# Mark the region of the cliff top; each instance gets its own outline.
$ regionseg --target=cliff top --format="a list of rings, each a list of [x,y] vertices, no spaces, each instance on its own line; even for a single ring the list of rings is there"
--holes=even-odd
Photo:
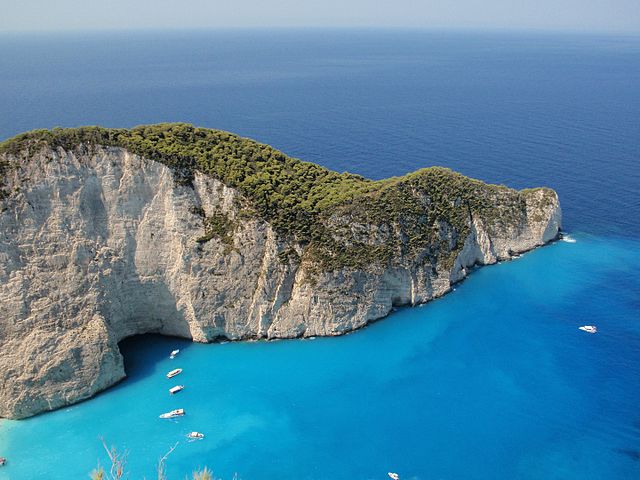
[[[61,148],[83,153],[95,146],[120,147],[139,155],[165,164],[173,169],[177,183],[189,185],[195,170],[214,176],[227,185],[240,191],[249,201],[256,214],[270,222],[279,233],[316,247],[316,252],[325,264],[339,266],[354,263],[353,248],[348,258],[340,258],[340,225],[336,225],[336,218],[347,217],[350,223],[387,225],[405,232],[408,244],[422,245],[435,240],[441,219],[459,230],[462,238],[471,215],[478,214],[494,223],[522,213],[527,195],[534,191],[542,191],[555,198],[555,193],[548,189],[524,190],[520,192],[501,186],[486,184],[441,167],[429,167],[403,176],[374,181],[355,174],[335,172],[315,164],[292,158],[267,145],[223,131],[197,127],[182,123],[141,126],[129,129],[90,127],[30,131],[0,143],[0,154],[5,154],[5,161],[0,160],[0,177],[9,166],[7,159],[17,162],[47,148]],[[375,248],[363,245],[355,263],[367,261],[373,254],[377,258],[390,255],[395,248],[382,242]]]

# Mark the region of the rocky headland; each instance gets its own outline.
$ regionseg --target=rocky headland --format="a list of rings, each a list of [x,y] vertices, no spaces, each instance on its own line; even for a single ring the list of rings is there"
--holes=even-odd
[[[443,168],[431,167],[400,177],[376,181],[346,173],[341,174],[291,158],[266,145],[223,132],[179,124],[162,124],[125,130],[93,127],[33,131],[0,143],[0,417],[23,418],[85,399],[121,380],[126,375],[117,343],[129,336],[151,332],[182,337],[200,342],[340,335],[387,315],[394,306],[421,304],[446,293],[476,265],[491,264],[550,242],[559,235],[561,215],[557,194],[547,187],[517,191],[471,179]]]

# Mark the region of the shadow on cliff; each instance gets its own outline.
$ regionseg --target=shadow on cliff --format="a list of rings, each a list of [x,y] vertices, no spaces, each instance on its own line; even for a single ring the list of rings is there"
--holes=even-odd
[[[155,270],[153,253],[141,254],[137,245],[143,241],[148,242],[146,251],[155,252],[159,250],[154,247],[154,234],[146,238],[141,231],[137,237],[127,230],[122,256],[114,270],[121,273],[118,279],[109,278],[109,283],[103,288],[111,294],[107,315],[124,338],[117,344],[123,359],[126,376],[115,388],[131,384],[157,373],[158,365],[161,361],[168,361],[170,353],[175,349],[186,350],[192,343],[189,325],[181,311],[177,308],[175,292],[170,290],[160,274]],[[139,268],[146,272],[145,279],[140,275]]]

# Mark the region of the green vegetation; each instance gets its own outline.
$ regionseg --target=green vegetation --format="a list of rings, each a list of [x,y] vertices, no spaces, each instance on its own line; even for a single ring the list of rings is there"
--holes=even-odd
[[[196,170],[211,175],[241,192],[251,204],[242,206],[236,221],[257,216],[270,222],[281,237],[298,242],[306,248],[303,259],[309,259],[321,269],[331,269],[345,266],[358,267],[384,262],[400,256],[416,255],[428,248],[424,261],[435,264],[436,259],[452,262],[468,231],[470,217],[481,216],[488,224],[500,226],[524,217],[525,193],[471,179],[444,168],[430,167],[404,176],[375,181],[354,174],[333,172],[318,165],[291,158],[269,146],[222,131],[200,128],[185,124],[160,124],[129,129],[110,129],[99,127],[85,127],[69,129],[38,130],[19,135],[0,144],[0,153],[14,155],[18,162],[47,147],[57,147],[89,154],[96,145],[122,147],[141,156],[161,162],[171,168],[179,185],[190,185]],[[228,246],[232,244],[235,225],[223,213],[204,218],[205,235],[197,240],[202,243],[216,237]],[[8,165],[0,164],[0,187]],[[282,258],[298,260],[289,250]]]
[[[0,159],[0,200],[1,200],[7,196],[8,196],[8,193],[4,187],[4,183],[3,181],[9,170],[9,164],[7,161]]]
[[[222,131],[194,127],[187,124],[161,124],[127,129],[110,129],[98,127],[85,127],[69,129],[37,130],[20,135],[0,144],[0,152],[18,154],[22,152],[32,155],[46,146],[61,147],[68,150],[87,149],[95,145],[122,147],[141,156],[161,162],[172,168],[178,181],[183,184],[189,184],[196,169],[214,176],[227,185],[238,189],[251,200],[258,215],[270,221],[276,229],[282,233],[293,234],[302,240],[309,239],[313,228],[315,214],[331,206],[345,201],[373,188],[376,183],[359,176],[345,173],[339,174],[312,163],[304,162],[289,157],[269,146]]]
[[[222,213],[216,213],[212,215],[204,218],[204,223],[205,235],[196,240],[199,243],[205,243],[215,237],[219,238],[225,245],[233,245],[233,229],[234,231],[233,222],[228,217],[228,216]]]

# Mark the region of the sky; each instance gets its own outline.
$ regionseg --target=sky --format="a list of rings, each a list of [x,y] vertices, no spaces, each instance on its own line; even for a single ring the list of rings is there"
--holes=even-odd
[[[477,29],[506,29],[596,31],[640,34],[640,0],[341,0],[85,0],[0,0],[0,31],[62,31],[108,29],[172,29],[242,27],[391,27]]]

